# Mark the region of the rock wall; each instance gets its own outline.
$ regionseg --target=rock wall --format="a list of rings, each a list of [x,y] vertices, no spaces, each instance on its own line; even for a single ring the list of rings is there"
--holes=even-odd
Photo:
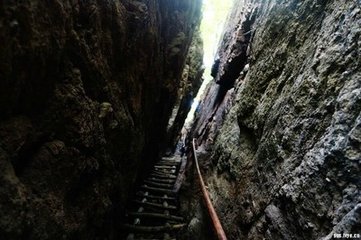
[[[116,239],[127,196],[131,193],[137,177],[142,175],[157,157],[162,143],[165,138],[167,125],[173,106],[177,100],[177,92],[192,36],[199,23],[200,1],[187,0],[183,1],[162,0],[82,1],[73,0],[27,1],[0,1],[0,10],[0,200],[0,239]]]
[[[198,112],[193,134],[198,139],[200,156],[211,196],[229,239],[331,239],[334,233],[361,233],[361,174],[361,82],[360,39],[361,23],[360,1],[311,0],[299,1],[249,0],[235,3],[223,40],[218,52],[219,61],[213,68],[214,82],[210,84]]]
[[[182,127],[183,127],[189,111],[190,111],[193,101],[196,96],[201,85],[203,80],[202,76],[204,72],[203,59],[203,42],[201,38],[199,28],[195,32],[188,54],[186,61],[186,64],[183,70],[182,79],[178,92],[178,96],[181,96],[176,103],[174,108],[170,119],[168,125],[167,133],[169,145],[169,150],[174,151],[178,141],[180,140],[180,134]]]

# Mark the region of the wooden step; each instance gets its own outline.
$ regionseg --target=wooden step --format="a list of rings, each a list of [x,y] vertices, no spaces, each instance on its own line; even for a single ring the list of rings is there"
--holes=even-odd
[[[172,161],[166,160],[162,160],[156,163],[163,163],[167,164],[168,163],[174,164],[178,164],[182,161],[180,160]]]
[[[153,195],[146,195],[143,193],[144,194],[138,193],[137,196],[144,198],[153,199],[160,200],[175,201],[176,201],[176,198],[172,197],[157,196]]]
[[[153,177],[149,177],[147,180],[155,182],[162,183],[174,184],[175,180],[171,179],[164,179]]]
[[[153,186],[158,187],[170,189],[173,189],[174,186],[171,184],[159,183],[148,180],[144,180],[145,183]]]
[[[174,162],[170,161],[159,161],[161,162],[157,162],[156,165],[160,165],[171,166],[176,166],[180,163],[178,162],[176,162],[172,161]]]
[[[175,163],[179,162],[179,159],[174,158],[172,159],[162,159],[157,162]]]
[[[175,174],[176,172],[176,170],[164,171],[166,170],[153,170],[152,173],[163,174]]]
[[[154,226],[146,226],[138,225],[124,224],[123,227],[134,232],[163,232],[170,231],[179,230],[186,226],[186,224],[176,224],[172,225]]]
[[[149,202],[145,202],[136,200],[134,202],[141,205],[146,206],[158,208],[170,210],[175,210],[178,208],[175,206],[171,205],[165,206],[162,204],[153,203]]]
[[[172,166],[160,165],[155,165],[154,168],[161,169],[174,169],[175,171],[176,167],[177,166]]]
[[[176,168],[168,169],[158,168],[154,168],[153,171],[168,172],[175,172],[178,170]]]
[[[127,213],[131,216],[141,218],[154,218],[170,220],[178,221],[182,222],[184,219],[182,217],[171,215],[164,214],[158,213],[144,212],[140,213],[136,212],[129,212],[131,213]]]
[[[169,161],[173,161],[177,159],[177,158],[173,156],[174,157],[162,157],[161,160]]]
[[[163,174],[153,173],[149,175],[152,177],[156,177],[164,179],[173,179],[175,180],[177,176],[176,175],[168,174]]]
[[[176,194],[171,190],[162,188],[151,187],[146,185],[143,185],[140,187],[146,190],[155,192],[160,193],[172,194],[172,195]]]

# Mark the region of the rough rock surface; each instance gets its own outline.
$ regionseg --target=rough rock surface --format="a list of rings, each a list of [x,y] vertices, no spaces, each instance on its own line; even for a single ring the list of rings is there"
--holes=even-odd
[[[168,124],[167,134],[169,146],[170,150],[175,150],[176,144],[180,139],[180,133],[183,126],[186,118],[191,108],[194,99],[203,81],[202,76],[204,71],[203,62],[203,42],[200,35],[200,31],[196,30],[188,53],[186,64],[183,70],[182,79],[178,92],[178,96],[183,96],[178,98],[178,100],[175,105],[173,112]]]
[[[159,152],[160,144],[165,137],[168,120],[175,103],[185,61],[193,34],[199,22],[200,10],[200,1],[189,0],[181,1],[164,0],[84,1],[71,0],[27,1],[0,1],[0,8],[0,213],[0,239],[116,239],[120,220],[128,194],[132,191],[136,178],[150,166]]]
[[[204,159],[211,159],[204,171],[213,202],[230,239],[331,239],[334,233],[346,233],[361,234],[360,215],[361,187],[361,72],[360,50],[361,42],[361,20],[360,1],[313,0],[297,1],[252,0],[236,2],[221,46],[218,52],[219,60],[214,82],[208,86],[208,91],[200,107],[193,134],[202,148],[208,150]]]

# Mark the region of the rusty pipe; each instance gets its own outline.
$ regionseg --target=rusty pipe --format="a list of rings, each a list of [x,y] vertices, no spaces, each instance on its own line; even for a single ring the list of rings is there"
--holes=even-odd
[[[221,224],[216,212],[211,201],[207,190],[206,189],[200,170],[197,157],[196,155],[195,144],[195,140],[194,137],[192,143],[193,155],[196,166],[198,176],[201,186],[202,194],[210,217],[212,221],[213,227],[217,236],[219,240],[227,240],[227,238]]]

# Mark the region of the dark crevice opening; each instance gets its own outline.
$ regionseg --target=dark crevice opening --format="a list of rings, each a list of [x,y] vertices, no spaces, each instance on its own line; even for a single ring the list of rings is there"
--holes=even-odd
[[[248,56],[247,50],[248,50],[253,33],[252,27],[256,19],[257,11],[256,12],[247,16],[245,21],[242,24],[241,30],[239,31],[237,41],[232,47],[231,51],[234,56],[232,59],[226,59],[226,61],[221,59],[216,59],[212,67],[211,72],[211,76],[215,78],[216,83],[220,85],[218,92],[213,105],[213,109],[220,104],[221,104],[227,92],[234,87],[235,82],[237,78],[239,78],[242,71],[248,62],[249,61]]]

